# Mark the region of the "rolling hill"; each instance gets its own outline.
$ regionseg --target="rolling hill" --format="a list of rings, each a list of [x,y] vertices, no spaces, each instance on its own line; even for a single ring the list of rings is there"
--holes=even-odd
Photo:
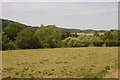
[[[33,27],[37,29],[38,27],[39,26],[34,27],[36,26],[29,26],[15,21],[4,19],[0,19],[0,26],[2,26],[3,31],[5,27],[6,28],[10,23],[17,23],[25,28],[28,27]],[[73,33],[89,33],[97,31],[100,32],[107,32],[104,30],[100,30],[86,29],[87,30],[76,29],[72,28],[74,29],[68,28],[62,28],[64,29],[68,32]]]

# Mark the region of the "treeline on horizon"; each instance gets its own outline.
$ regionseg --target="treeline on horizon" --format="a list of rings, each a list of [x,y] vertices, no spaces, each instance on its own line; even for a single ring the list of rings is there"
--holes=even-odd
[[[77,33],[73,33],[69,31],[66,29],[60,28],[54,25],[46,25],[48,26],[41,25],[41,26],[37,28],[32,26],[27,26],[23,24],[16,22],[8,20],[1,19],[0,24],[1,26],[2,24],[2,31],[1,29],[2,39],[1,43],[2,45],[2,50],[7,50],[24,49],[30,49],[47,48],[56,48],[73,47],[84,47],[95,46],[99,47],[106,46],[112,47],[113,46],[120,46],[120,30],[115,30],[105,31],[103,35],[102,33],[101,35],[96,31],[92,31],[95,33],[92,35],[78,35]]]

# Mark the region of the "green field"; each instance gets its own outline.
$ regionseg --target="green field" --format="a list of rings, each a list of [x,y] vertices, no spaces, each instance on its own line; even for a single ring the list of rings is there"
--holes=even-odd
[[[77,33],[77,35],[81,35],[92,36],[94,35],[94,32],[90,32],[86,33],[82,32],[84,33]],[[105,33],[103,32],[98,32],[99,35],[103,35]]]
[[[116,73],[117,68],[118,54],[118,48],[116,47],[82,47],[80,48],[62,48],[44,49],[39,49],[21,50],[17,50],[3,51],[2,57],[3,59],[3,77],[7,77],[24,78],[28,78],[33,77],[38,78],[45,77],[43,78],[54,77],[76,77],[83,77],[87,78],[94,77],[98,77],[102,76],[105,77],[117,77]]]

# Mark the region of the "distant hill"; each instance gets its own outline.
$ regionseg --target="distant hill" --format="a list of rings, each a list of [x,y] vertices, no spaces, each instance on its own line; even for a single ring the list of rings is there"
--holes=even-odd
[[[80,33],[82,31],[79,29],[72,29],[62,28],[66,30],[65,31],[73,33]]]
[[[25,28],[28,27],[33,27],[37,29],[38,28],[40,27],[30,26],[28,26],[24,24],[10,20],[4,19],[0,19],[0,27],[2,24],[2,29],[3,29],[9,25],[11,23],[17,23],[21,25],[21,26]],[[98,30],[86,29],[87,30],[74,29],[62,28],[63,29],[68,32],[73,33],[89,33],[97,31]],[[104,30],[100,30],[97,32],[107,32]]]
[[[86,30],[82,30],[81,32],[88,33],[95,32],[97,30],[87,29]]]
[[[68,29],[64,28],[67,32],[76,33],[92,33],[97,31],[98,32],[107,32],[107,30],[96,30],[88,29],[84,30],[76,29]]]
[[[22,26],[23,27],[31,27],[24,24],[10,20],[4,19],[0,19],[0,25],[2,25],[2,29],[6,28],[10,23],[16,23]]]

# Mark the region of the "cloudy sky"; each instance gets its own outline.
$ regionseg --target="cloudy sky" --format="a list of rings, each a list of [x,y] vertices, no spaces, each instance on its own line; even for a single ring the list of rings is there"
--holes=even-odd
[[[57,25],[57,26],[66,28],[70,28],[87,29],[117,29],[118,27],[118,7],[117,2],[6,2],[2,3],[2,16],[3,18],[12,20],[23,23],[28,25],[39,26],[42,24],[46,25],[51,24]]]

